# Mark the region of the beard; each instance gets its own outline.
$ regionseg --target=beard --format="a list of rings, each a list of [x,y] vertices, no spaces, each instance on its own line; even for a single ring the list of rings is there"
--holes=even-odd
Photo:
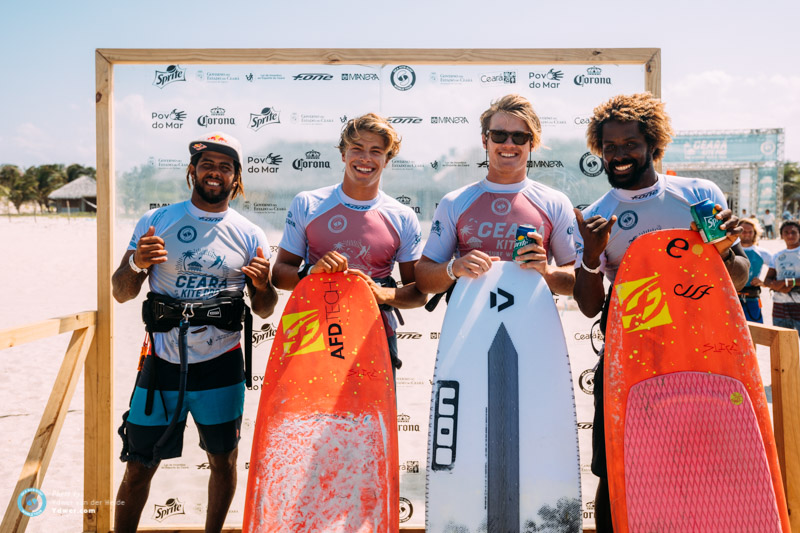
[[[224,183],[221,179],[222,185],[218,192],[212,192],[205,189],[200,183],[200,179],[195,177],[194,184],[194,189],[202,200],[210,204],[217,204],[229,199],[235,185],[234,181],[227,187],[225,187]]]
[[[613,169],[609,164],[604,161],[604,166],[609,184],[614,188],[623,189],[629,189],[636,185],[641,179],[644,174],[652,167],[652,154],[648,153],[644,165],[639,166],[635,160],[631,158],[625,159],[616,164],[624,165],[629,163],[633,165],[632,172],[628,177],[622,178],[617,177]]]

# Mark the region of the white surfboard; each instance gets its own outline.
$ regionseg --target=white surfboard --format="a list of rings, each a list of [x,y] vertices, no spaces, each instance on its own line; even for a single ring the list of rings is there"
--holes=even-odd
[[[485,532],[522,533],[552,526],[554,531],[580,532],[581,512],[578,442],[574,397],[567,350],[560,320],[549,288],[538,273],[522,269],[514,262],[498,262],[484,275],[475,280],[460,278],[449,302],[442,329],[434,376],[429,437],[426,519],[427,533],[470,533]]]

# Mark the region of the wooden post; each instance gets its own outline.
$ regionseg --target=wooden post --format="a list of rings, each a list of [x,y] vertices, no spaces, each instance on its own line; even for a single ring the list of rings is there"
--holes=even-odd
[[[96,128],[97,163],[97,286],[97,341],[86,360],[85,376],[84,487],[84,499],[87,503],[83,527],[85,531],[106,533],[112,529],[112,523],[114,494],[113,487],[113,440],[114,436],[113,413],[113,303],[111,289],[114,206],[113,159],[113,116],[112,111],[113,65],[97,50],[96,57]]]
[[[56,444],[87,353],[94,338],[95,328],[91,325],[74,331],[51,393],[18,480],[0,526],[0,531],[7,533],[16,533],[25,531],[29,519],[28,515],[22,513],[18,506],[17,498],[24,489],[40,489]]]

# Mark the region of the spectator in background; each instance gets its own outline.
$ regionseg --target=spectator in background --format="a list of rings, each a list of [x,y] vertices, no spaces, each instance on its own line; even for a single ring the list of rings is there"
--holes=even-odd
[[[738,293],[747,321],[763,323],[763,318],[761,310],[762,306],[760,296],[761,288],[764,284],[760,277],[764,266],[769,267],[772,257],[769,252],[757,245],[759,239],[762,234],[761,226],[755,218],[747,218],[740,220],[739,225],[743,228],[740,237],[740,242],[750,261],[750,268],[747,285]]]
[[[774,238],[774,234],[773,229],[775,221],[775,216],[771,212],[767,208],[763,217],[765,235],[768,240]]]
[[[786,221],[781,225],[780,234],[787,247],[775,254],[763,284],[773,290],[773,325],[783,327],[797,329],[800,333],[800,288],[796,279],[800,270],[800,224],[794,221]]]

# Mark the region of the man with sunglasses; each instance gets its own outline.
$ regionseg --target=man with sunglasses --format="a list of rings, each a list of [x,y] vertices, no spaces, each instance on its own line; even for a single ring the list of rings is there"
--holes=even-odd
[[[539,271],[553,292],[568,295],[572,293],[575,277],[573,265],[576,257],[573,236],[574,214],[567,195],[527,178],[528,162],[532,151],[539,146],[541,139],[541,123],[530,102],[520,95],[511,94],[498,99],[481,116],[482,142],[487,154],[488,172],[484,179],[447,194],[437,207],[428,240],[416,268],[417,287],[425,293],[443,293],[461,276],[476,278],[488,271],[495,260],[511,261],[516,230],[519,225],[533,226],[537,230],[528,234],[535,242],[518,250],[518,259],[522,268]]]

